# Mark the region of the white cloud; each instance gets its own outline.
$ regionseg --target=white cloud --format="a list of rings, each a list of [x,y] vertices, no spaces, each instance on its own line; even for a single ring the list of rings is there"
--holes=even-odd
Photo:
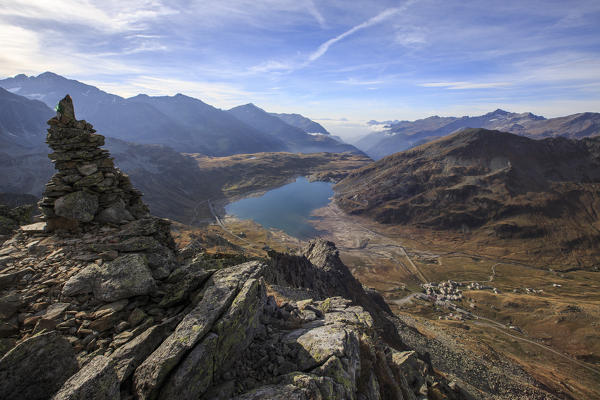
[[[428,43],[427,37],[428,33],[426,29],[422,27],[413,27],[401,25],[397,29],[394,41],[402,46],[406,47],[411,48],[419,47]]]
[[[1,45],[0,58],[0,73],[10,75],[21,72],[27,72],[29,73],[37,71],[37,68],[32,68],[31,62],[35,59],[38,54],[40,47],[40,42],[37,34],[33,32],[17,26],[4,25],[0,25],[0,41]]]
[[[140,69],[98,54],[83,53],[70,47],[68,43],[62,44],[53,42],[53,38],[49,38],[43,34],[17,26],[0,24],[0,75],[9,76],[20,73],[37,74],[46,71],[54,71],[68,75],[89,75],[114,72],[123,73],[139,73]]]
[[[294,70],[294,65],[291,63],[272,60],[268,60],[260,64],[253,66],[249,68],[249,72],[254,73],[261,73],[282,72],[288,72]]]
[[[7,18],[22,18],[30,20],[60,22],[58,23],[84,25],[103,32],[114,33],[140,30],[145,27],[144,22],[163,16],[177,13],[177,11],[165,6],[159,2],[150,0],[132,1],[102,1],[100,6],[89,1],[71,0],[50,1],[44,0],[13,0],[4,4],[0,10],[0,16]]]
[[[520,71],[520,79],[525,80],[539,82],[576,81],[600,81],[600,57],[596,54],[574,53],[553,53],[540,57],[532,58],[522,62],[515,63],[515,65]]]
[[[122,57],[132,54],[167,51],[167,46],[162,42],[163,36],[144,31],[150,22],[162,17],[176,13],[176,11],[154,0],[130,1],[107,0],[102,2],[63,0],[54,2],[42,0],[15,0],[0,7],[0,75],[12,75],[18,73],[40,73],[48,70],[80,78],[101,74],[116,74],[139,73],[145,68],[138,64]]]
[[[317,22],[321,28],[326,27],[327,21],[313,0],[263,0],[259,1],[253,0],[198,0],[185,5],[186,14],[193,16],[194,20],[206,27],[219,27],[231,24],[241,25],[248,27],[268,28],[277,30],[286,27],[292,26],[298,23],[306,23],[309,19]]]

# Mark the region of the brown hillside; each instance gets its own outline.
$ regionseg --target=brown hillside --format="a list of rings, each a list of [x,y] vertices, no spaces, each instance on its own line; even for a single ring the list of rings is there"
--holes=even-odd
[[[442,230],[480,231],[501,238],[545,238],[563,251],[597,248],[600,238],[600,137],[577,140],[558,138],[535,140],[503,132],[480,129],[468,129],[407,151],[389,156],[354,172],[336,186],[336,201],[347,213],[368,215],[380,223],[405,224]]]

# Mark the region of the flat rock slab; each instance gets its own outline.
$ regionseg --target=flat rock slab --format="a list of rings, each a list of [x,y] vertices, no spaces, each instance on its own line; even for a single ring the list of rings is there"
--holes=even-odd
[[[170,324],[167,322],[151,327],[131,341],[117,349],[110,357],[111,361],[115,368],[119,382],[123,382],[131,376],[139,364],[151,354],[170,333]]]
[[[217,319],[227,310],[242,287],[248,279],[260,275],[264,269],[264,264],[257,262],[250,262],[221,270],[215,273],[207,284],[208,286],[202,300],[190,313],[185,316],[176,329],[137,369],[134,375],[134,386],[138,399],[152,399],[156,398],[163,383],[170,373],[181,361],[208,333]]]
[[[97,356],[74,375],[66,381],[58,393],[51,399],[56,400],[86,400],[90,399],[99,400],[116,400],[120,399],[119,383],[116,372],[109,358],[102,356]]]
[[[38,222],[32,224],[21,226],[20,229],[22,232],[31,234],[40,233],[44,233],[46,230],[46,222]]]
[[[63,312],[67,310],[70,305],[70,303],[56,303],[52,304],[47,308],[42,316],[43,319],[46,319],[53,320],[60,316]]]
[[[83,293],[88,293],[93,292],[95,298],[102,301],[111,302],[135,296],[145,295],[149,294],[155,290],[156,284],[147,263],[145,257],[139,254],[129,254],[116,258],[116,259],[101,266],[95,264],[91,264],[69,279],[65,284],[62,291],[63,295],[72,296]]]
[[[168,381],[162,387],[159,398],[188,400],[198,399],[206,390],[212,382],[214,370],[214,362],[217,345],[218,336],[213,333],[209,333],[187,356],[170,376]]]

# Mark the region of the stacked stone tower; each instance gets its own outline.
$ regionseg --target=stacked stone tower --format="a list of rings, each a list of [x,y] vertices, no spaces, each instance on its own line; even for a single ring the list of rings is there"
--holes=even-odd
[[[70,230],[83,229],[101,223],[122,224],[148,215],[148,209],[141,199],[142,194],[132,186],[128,176],[115,167],[108,151],[99,147],[104,145],[104,136],[95,133],[92,125],[83,120],[76,121],[72,99],[68,95],[58,103],[57,115],[48,121],[49,127],[46,141],[53,151],[49,156],[58,171],[46,185],[43,197],[39,204],[47,224],[46,230],[66,229]]]

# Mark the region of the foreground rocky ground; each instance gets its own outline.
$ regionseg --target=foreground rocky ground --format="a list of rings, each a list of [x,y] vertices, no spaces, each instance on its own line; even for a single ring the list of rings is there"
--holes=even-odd
[[[4,398],[55,399],[94,398],[288,398],[416,398],[428,395],[443,398],[464,398],[459,387],[450,385],[414,352],[382,339],[390,334],[379,320],[386,317],[356,281],[339,281],[351,275],[338,258],[334,245],[324,241],[312,242],[303,257],[273,253],[271,261],[251,261],[226,268],[190,247],[178,252],[173,251],[166,221],[149,217],[117,227],[101,226],[79,238],[73,234],[51,234],[25,229],[3,244],[0,310],[2,314],[0,376]],[[355,297],[356,302],[339,296]]]

